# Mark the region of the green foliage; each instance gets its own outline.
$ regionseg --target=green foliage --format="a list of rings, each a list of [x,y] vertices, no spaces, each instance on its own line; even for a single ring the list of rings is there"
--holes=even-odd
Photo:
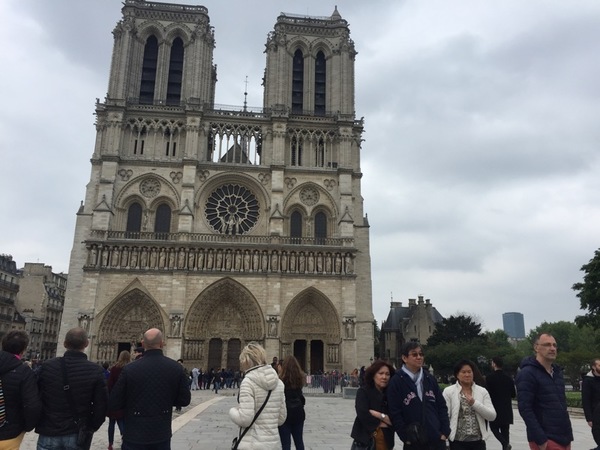
[[[430,348],[444,343],[461,342],[468,342],[474,339],[486,340],[486,336],[481,333],[481,324],[474,321],[471,316],[461,315],[448,317],[436,324],[434,331],[427,342],[427,347]]]
[[[374,349],[373,354],[376,360],[377,359],[381,357],[380,352],[380,337],[381,331],[378,324],[377,320],[374,320],[373,323],[374,345]]]
[[[590,325],[597,329],[600,325],[600,249],[595,251],[594,256],[588,263],[583,265],[580,270],[585,273],[583,281],[573,284],[572,289],[578,292],[576,295],[580,301],[580,308],[587,311],[586,315],[576,317],[576,323],[581,326],[586,325]]]

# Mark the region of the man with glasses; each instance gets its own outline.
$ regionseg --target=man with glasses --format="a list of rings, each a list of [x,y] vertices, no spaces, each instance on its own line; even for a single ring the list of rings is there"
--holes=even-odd
[[[394,428],[398,436],[404,443],[404,450],[442,450],[446,448],[447,437],[450,433],[450,427],[447,406],[437,382],[433,376],[424,368],[424,356],[421,345],[417,342],[408,342],[403,345],[401,353],[403,365],[392,378],[387,389],[387,398],[390,416]]]
[[[557,356],[557,346],[555,338],[550,333],[541,333],[534,341],[535,356],[526,357],[521,363],[516,379],[517,395],[519,412],[525,422],[530,450],[570,450],[573,439],[572,428],[567,409],[564,380],[562,370],[554,363]]]

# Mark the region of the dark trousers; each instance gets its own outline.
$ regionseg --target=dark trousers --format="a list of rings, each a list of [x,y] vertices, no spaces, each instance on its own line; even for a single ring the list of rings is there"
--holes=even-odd
[[[450,450],[486,450],[486,444],[484,440],[477,441],[450,441]]]
[[[122,444],[122,450],[171,450],[170,439],[159,443],[149,444],[137,444],[131,443],[124,441]]]
[[[592,421],[592,425],[591,432],[592,430],[592,435],[596,444],[600,447],[600,405],[596,405],[594,408],[593,412]]]
[[[303,435],[303,431],[304,423],[303,421],[296,424],[289,424],[285,423],[279,427],[279,432],[280,438],[282,445],[282,450],[291,450],[291,439],[293,438],[296,450],[304,450]]]
[[[428,445],[423,446],[404,444],[403,447],[404,450],[445,450],[446,448],[446,441],[439,440],[439,441],[432,443],[426,444]]]
[[[496,438],[502,445],[503,449],[507,448],[507,447],[510,442],[509,433],[510,424],[498,424],[495,422],[490,422],[489,425],[490,430]]]

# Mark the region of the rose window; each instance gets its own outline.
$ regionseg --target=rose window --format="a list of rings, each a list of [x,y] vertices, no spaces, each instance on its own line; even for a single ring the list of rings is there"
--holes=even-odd
[[[235,184],[228,184],[219,187],[210,194],[206,202],[205,213],[207,221],[214,231],[224,234],[235,235],[244,234],[250,231],[257,224],[259,216],[259,204],[253,193],[245,187]]]

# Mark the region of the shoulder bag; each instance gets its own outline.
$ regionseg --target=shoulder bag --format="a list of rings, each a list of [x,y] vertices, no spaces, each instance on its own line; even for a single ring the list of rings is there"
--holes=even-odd
[[[78,417],[77,409],[73,397],[68,380],[65,357],[60,357],[61,362],[63,379],[63,389],[67,398],[75,423],[78,427],[77,445],[80,450],[88,450],[90,449],[93,436],[95,430],[88,426],[86,419]]]
[[[250,425],[242,431],[240,427],[239,436],[233,439],[231,449],[233,450],[237,450],[240,443],[242,439],[255,422],[263,410],[266,405],[268,401],[272,391],[270,389],[264,402],[260,408],[256,413]]]

